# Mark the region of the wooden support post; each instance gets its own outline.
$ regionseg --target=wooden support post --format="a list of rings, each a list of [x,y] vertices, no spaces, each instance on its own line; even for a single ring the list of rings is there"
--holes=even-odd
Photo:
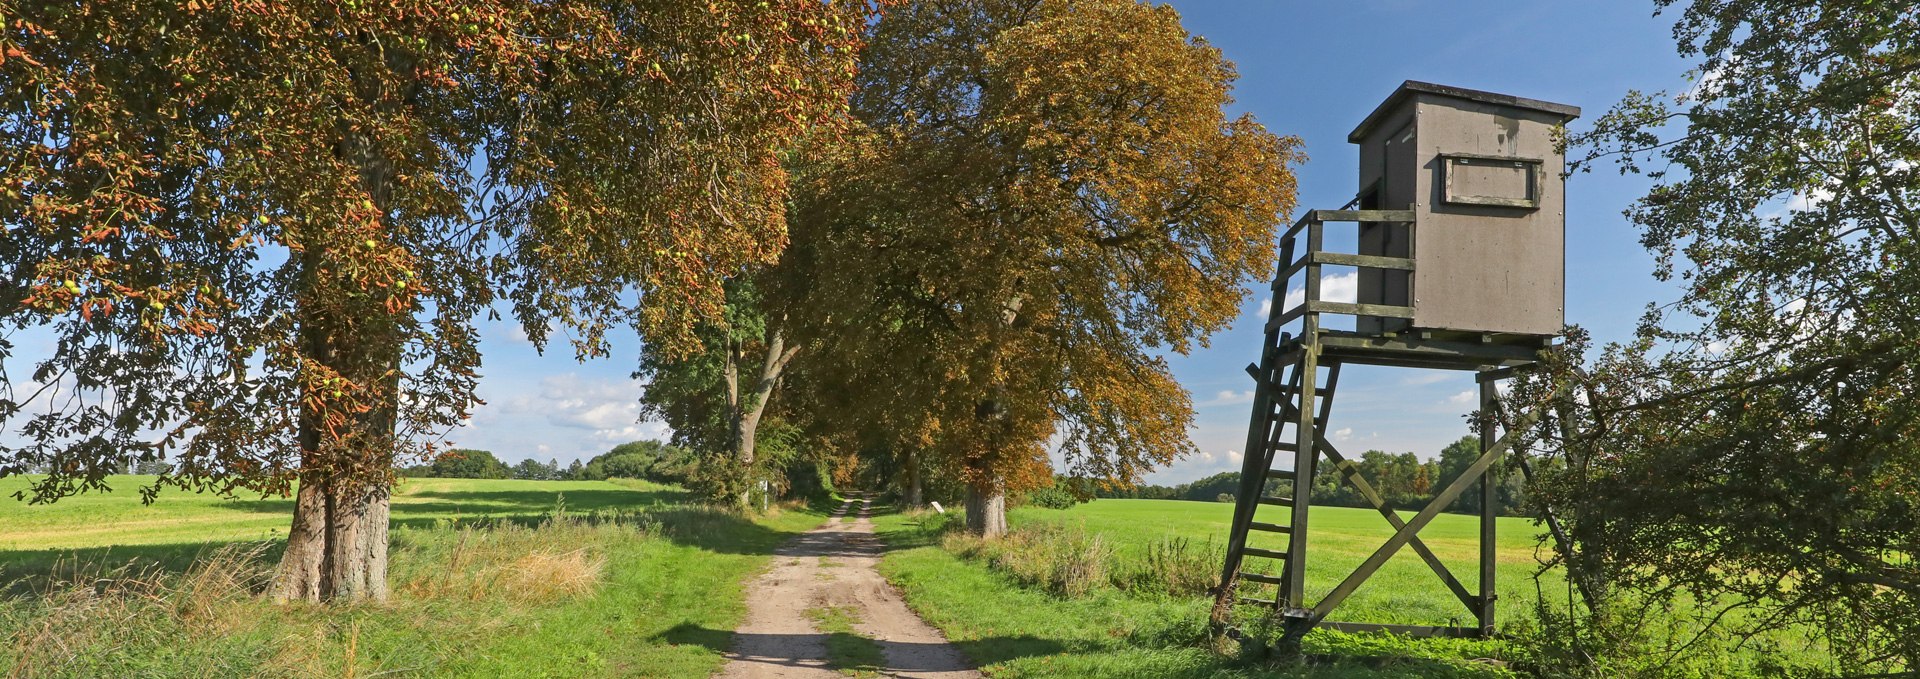
[[[1490,635],[1495,625],[1495,612],[1497,565],[1497,519],[1499,512],[1498,495],[1499,485],[1497,476],[1499,468],[1498,451],[1495,447],[1496,433],[1494,413],[1497,405],[1498,392],[1496,380],[1479,383],[1481,405],[1480,444],[1483,451],[1494,450],[1495,458],[1481,478],[1480,521],[1479,626]]]
[[[1282,591],[1282,609],[1299,609],[1304,607],[1304,590],[1309,512],[1314,472],[1314,462],[1317,458],[1315,402],[1319,380],[1320,336],[1319,315],[1316,311],[1302,315],[1301,338],[1304,352],[1298,365],[1299,387],[1295,425],[1295,456],[1289,542]],[[1310,263],[1305,269],[1304,298],[1309,303],[1320,298],[1322,264]],[[1323,250],[1323,225],[1317,219],[1307,222],[1307,253]]]
[[[1489,449],[1484,451],[1464,472],[1431,500],[1428,505],[1402,527],[1316,605],[1309,620],[1304,624],[1295,626],[1289,630],[1289,635],[1302,635],[1340,604],[1383,565],[1418,532],[1423,529],[1446,507],[1459,498],[1476,479],[1484,475],[1494,462],[1515,440],[1514,432],[1524,431],[1537,423],[1544,413],[1544,408],[1537,406],[1523,413],[1512,429]],[[1557,390],[1548,400],[1559,398],[1563,392]]]

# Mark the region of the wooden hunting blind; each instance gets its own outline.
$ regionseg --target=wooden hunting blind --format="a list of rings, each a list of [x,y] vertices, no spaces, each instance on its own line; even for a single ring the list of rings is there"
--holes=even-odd
[[[1347,363],[1475,371],[1483,410],[1495,407],[1496,382],[1536,363],[1564,326],[1564,161],[1555,132],[1580,113],[1574,106],[1407,80],[1348,136],[1360,149],[1360,192],[1343,210],[1308,210],[1283,236],[1272,296],[1285,300],[1295,278],[1304,294],[1299,304],[1272,306],[1260,361],[1247,367],[1257,384],[1215,622],[1230,633],[1233,605],[1258,603],[1283,618],[1286,644],[1317,626],[1353,631],[1389,631],[1421,635],[1480,636],[1492,632],[1494,617],[1496,483],[1480,483],[1512,442],[1484,418],[1480,431],[1483,454],[1411,520],[1402,520],[1324,434],[1341,366]],[[1310,605],[1304,592],[1310,498],[1315,473],[1335,474],[1378,510],[1396,532],[1353,573]],[[1388,625],[1328,620],[1330,613],[1401,548],[1410,546],[1478,621],[1474,626]],[[1417,536],[1420,529],[1477,483],[1481,520],[1478,591],[1469,591]],[[1322,299],[1322,268],[1328,266],[1353,267],[1359,275],[1354,302]],[[1324,230],[1333,223],[1355,223],[1357,253],[1327,251]],[[1353,315],[1353,331],[1323,328],[1322,314]],[[1513,422],[1522,430],[1541,415],[1531,410]],[[1274,468],[1282,452],[1291,453],[1291,468]],[[1268,482],[1278,480],[1283,491],[1268,494]]]

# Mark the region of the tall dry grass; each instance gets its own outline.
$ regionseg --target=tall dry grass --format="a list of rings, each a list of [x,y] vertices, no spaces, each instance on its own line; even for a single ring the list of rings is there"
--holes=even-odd
[[[1198,545],[1181,538],[1154,541],[1137,554],[1119,550],[1110,541],[1074,523],[1046,522],[1017,526],[999,539],[983,539],[957,529],[957,524],[938,524],[940,546],[963,558],[982,561],[1024,585],[1038,587],[1062,596],[1080,597],[1104,588],[1149,595],[1198,596],[1217,585],[1223,552],[1209,542]]]

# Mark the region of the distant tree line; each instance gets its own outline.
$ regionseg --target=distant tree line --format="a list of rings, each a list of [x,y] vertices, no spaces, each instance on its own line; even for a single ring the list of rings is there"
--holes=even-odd
[[[1411,452],[1394,454],[1372,449],[1362,453],[1354,463],[1371,486],[1393,509],[1420,510],[1474,461],[1480,451],[1479,439],[1468,435],[1446,446],[1435,460],[1423,461]],[[1094,496],[1104,498],[1165,499],[1209,502],[1232,501],[1240,490],[1241,474],[1237,471],[1217,474],[1186,483],[1169,486],[1144,484],[1129,488],[1110,489],[1094,487]],[[1323,464],[1316,474],[1313,499],[1315,504],[1328,506],[1371,507],[1369,503],[1329,465]],[[1518,468],[1500,464],[1492,473],[1499,481],[1498,492],[1502,514],[1522,515],[1527,498],[1526,486]],[[1471,490],[1460,497],[1446,510],[1461,513],[1478,513],[1479,492]],[[1269,480],[1263,494],[1278,497],[1291,496],[1291,485],[1277,480]]]
[[[471,449],[454,449],[425,464],[403,468],[399,471],[405,477],[540,480],[602,480],[610,478],[636,478],[665,483],[685,483],[693,471],[694,455],[687,450],[651,440],[624,443],[583,463],[577,459],[563,468],[555,459],[544,462],[529,458],[511,466],[502,462],[491,451]]]

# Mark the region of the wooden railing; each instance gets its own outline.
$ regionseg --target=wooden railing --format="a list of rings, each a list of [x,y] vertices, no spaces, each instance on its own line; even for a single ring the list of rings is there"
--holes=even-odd
[[[1308,210],[1283,234],[1281,244],[1281,265],[1272,287],[1274,298],[1283,304],[1291,279],[1296,275],[1305,272],[1304,296],[1301,304],[1271,313],[1266,329],[1271,332],[1303,317],[1325,313],[1396,318],[1412,318],[1415,310],[1410,306],[1324,301],[1320,299],[1321,269],[1324,265],[1352,266],[1357,268],[1414,271],[1415,259],[1330,252],[1324,251],[1324,224],[1329,223],[1413,223],[1416,215],[1412,210]],[[1309,327],[1302,332],[1317,330],[1317,318],[1309,318]],[[1297,245],[1304,230],[1306,246],[1302,251]]]

